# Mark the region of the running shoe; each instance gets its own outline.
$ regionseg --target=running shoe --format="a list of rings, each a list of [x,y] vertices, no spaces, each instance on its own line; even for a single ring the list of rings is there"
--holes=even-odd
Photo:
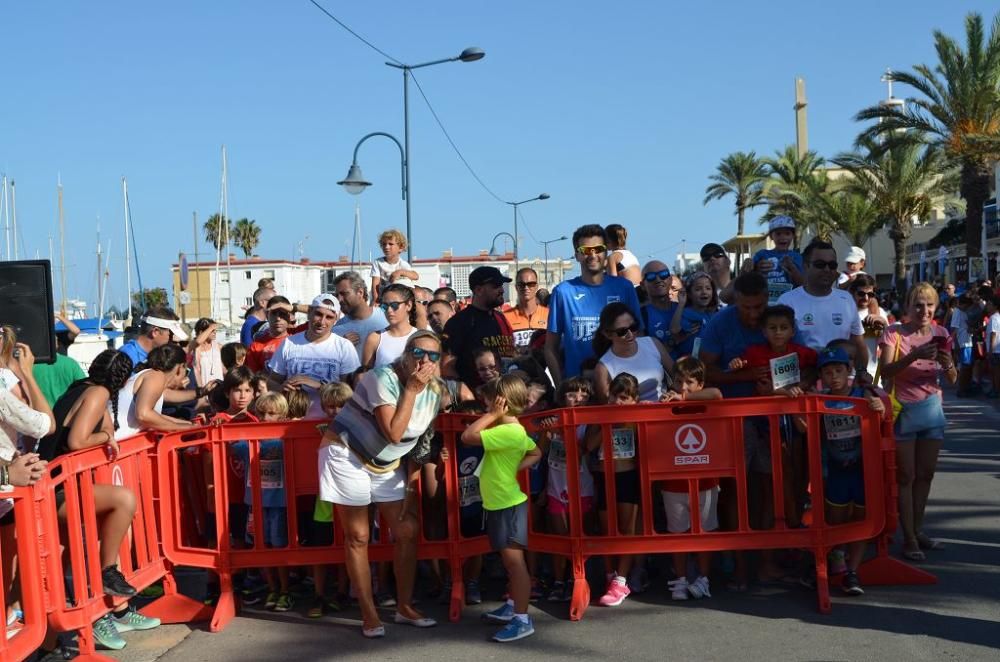
[[[810,564],[803,572],[799,579],[799,584],[810,590],[815,590],[817,586],[816,568]]]
[[[839,575],[847,572],[846,557],[843,550],[834,550],[830,552],[828,559],[829,567],[829,573],[832,575]]]
[[[696,580],[688,585],[687,590],[694,599],[711,598],[709,579],[705,576],[699,576]]]
[[[864,594],[864,591],[862,587],[857,573],[853,571],[847,571],[843,578],[841,586],[844,593],[853,596],[859,596]]]
[[[264,609],[273,610],[276,606],[279,599],[279,595],[276,591],[272,591],[267,594],[264,605]]]
[[[600,605],[608,607],[616,607],[622,604],[631,592],[624,577],[615,577],[609,584],[607,591],[599,600]]]
[[[114,626],[119,633],[131,631],[141,631],[153,629],[161,625],[160,619],[141,615],[135,608],[130,605],[128,611],[120,617],[113,617]]]
[[[278,598],[274,607],[274,611],[279,612],[286,612],[291,610],[294,605],[294,601],[289,593],[281,593]]]
[[[96,621],[93,625],[93,631],[96,644],[106,649],[115,650],[121,650],[126,646],[126,642],[120,635],[110,614],[107,614]]]
[[[452,588],[452,584],[450,580],[447,580],[443,583],[440,595],[438,599],[439,604],[446,605],[450,604],[451,598]]]
[[[124,576],[114,564],[102,569],[101,575],[104,593],[110,595],[120,597],[132,597],[137,593],[136,589],[127,582]]]
[[[480,586],[478,580],[469,580],[465,586],[465,603],[471,605],[480,604],[482,601]]]
[[[553,583],[551,591],[547,597],[547,601],[552,602],[568,602],[572,600],[573,588],[573,581],[571,580],[566,582],[556,581]]]
[[[309,608],[306,613],[306,617],[314,619],[323,617],[325,609],[325,602],[322,596],[316,595],[313,599]]]
[[[493,636],[493,640],[499,642],[503,643],[515,641],[529,636],[535,633],[532,620],[528,617],[525,621],[518,618],[513,618],[508,625],[499,631]]]
[[[483,613],[481,618],[486,621],[497,623],[510,623],[514,618],[514,606],[506,602],[495,610]]]
[[[671,598],[676,601],[687,600],[689,596],[689,585],[686,577],[682,577],[669,582],[668,583],[668,588],[671,592]]]
[[[530,596],[530,602],[536,602],[540,600],[543,596],[544,587],[539,579],[533,578],[531,583]]]

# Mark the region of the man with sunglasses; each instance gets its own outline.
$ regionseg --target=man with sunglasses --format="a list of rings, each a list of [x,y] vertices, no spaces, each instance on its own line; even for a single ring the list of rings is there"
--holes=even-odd
[[[357,350],[359,358],[361,358],[365,340],[370,333],[387,329],[388,323],[382,308],[370,306],[367,288],[364,280],[358,272],[349,271],[338,275],[334,280],[335,293],[341,309],[342,315],[333,328],[333,333],[345,338],[353,344]]]
[[[145,362],[150,351],[155,348],[177,341],[183,342],[188,340],[188,336],[180,326],[179,318],[172,309],[165,307],[150,307],[140,320],[139,335],[123,344],[119,351],[129,356],[135,366]]]
[[[311,403],[306,418],[319,418],[323,416],[319,395],[319,390],[324,383],[343,381],[350,384],[361,365],[356,349],[346,338],[332,334],[332,329],[339,316],[340,309],[336,294],[324,293],[314,298],[309,308],[306,331],[286,337],[267,364],[269,388],[276,390],[303,390],[309,397]]]
[[[724,248],[716,243],[707,243],[700,249],[700,255],[703,270],[709,274],[713,281],[720,296],[720,300],[726,304],[732,303],[733,298],[731,262]]]
[[[855,348],[854,362],[857,380],[862,383],[871,383],[871,377],[868,373],[869,352],[864,342],[864,333],[854,298],[846,291],[835,287],[839,274],[839,264],[835,250],[830,243],[815,239],[802,251],[805,268],[805,284],[781,295],[778,300],[778,304],[788,305],[795,311],[797,328],[803,344],[817,351],[822,350],[835,340],[850,340]]]
[[[274,353],[288,335],[304,331],[308,325],[293,326],[295,321],[295,309],[293,305],[286,297],[276,295],[267,302],[266,309],[267,328],[262,333],[258,333],[247,350],[245,361],[245,365],[256,373],[264,370]]]
[[[642,269],[641,283],[649,300],[641,307],[641,318],[647,335],[656,339],[669,349],[672,345],[670,327],[677,305],[670,299],[670,291],[673,279],[670,271],[666,264],[658,260],[651,260]]]
[[[583,362],[594,357],[592,339],[599,325],[601,311],[609,303],[622,302],[627,305],[636,319],[640,319],[639,303],[635,288],[626,278],[606,275],[607,241],[605,229],[598,224],[583,225],[575,231],[572,238],[576,258],[580,265],[581,276],[559,283],[553,290],[550,299],[548,325],[545,343],[545,357],[553,382],[558,385],[563,379],[580,375]]]
[[[515,354],[513,329],[499,309],[504,304],[504,285],[513,281],[494,266],[482,266],[475,269],[469,274],[468,281],[472,296],[471,303],[448,320],[444,328],[444,342],[446,351],[454,358],[453,367],[459,377],[470,389],[480,385],[481,381],[476,371],[474,362],[476,350],[483,347],[497,351],[502,358],[513,358]]]
[[[514,341],[516,349],[521,353],[528,353],[531,338],[537,329],[547,329],[549,311],[548,307],[539,304],[536,296],[538,291],[538,276],[536,271],[528,266],[518,271],[514,281],[517,294],[517,306],[503,313],[514,332]]]

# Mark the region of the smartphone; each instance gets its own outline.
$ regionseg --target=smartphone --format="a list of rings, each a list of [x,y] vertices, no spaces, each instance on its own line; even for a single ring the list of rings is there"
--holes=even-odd
[[[936,344],[939,351],[947,351],[950,343],[950,339],[945,337],[939,336],[934,336],[930,341]]]

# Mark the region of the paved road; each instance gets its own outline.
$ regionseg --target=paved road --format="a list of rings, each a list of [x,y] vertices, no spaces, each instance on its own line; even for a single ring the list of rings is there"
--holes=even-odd
[[[533,611],[537,635],[506,647],[488,641],[493,629],[478,622],[479,613],[498,603],[468,609],[460,624],[445,624],[430,632],[389,625],[387,639],[370,643],[360,637],[357,612],[346,612],[342,618],[310,621],[300,617],[263,613],[239,617],[223,632],[214,634],[184,626],[165,626],[153,632],[126,634],[130,646],[112,656],[124,662],[154,660],[169,662],[286,660],[323,660],[412,660],[416,654],[426,659],[537,660],[540,654],[551,660],[614,658],[625,660],[687,659],[898,660],[1000,659],[1000,417],[996,404],[983,400],[946,399],[950,428],[932,494],[927,529],[948,544],[946,549],[932,553],[924,567],[939,576],[939,585],[918,587],[870,587],[863,598],[834,597],[833,615],[818,615],[813,595],[801,589],[761,589],[734,596],[717,588],[711,600],[675,603],[661,586],[629,599],[620,609],[590,608],[582,622],[568,622],[565,607],[542,604]],[[444,621],[444,610],[430,605],[430,614]]]

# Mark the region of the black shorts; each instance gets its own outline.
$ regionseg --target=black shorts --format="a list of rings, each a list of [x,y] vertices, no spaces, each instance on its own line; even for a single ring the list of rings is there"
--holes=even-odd
[[[618,503],[640,504],[639,474],[637,469],[629,470],[615,473],[615,481],[616,499]],[[594,471],[593,476],[596,503],[598,511],[607,510],[607,499],[604,472]]]
[[[487,532],[490,542],[492,551],[499,551],[510,548],[513,543],[526,549],[528,542],[528,502],[525,501],[515,506],[497,511],[487,511]]]
[[[469,538],[481,536],[486,533],[485,521],[487,511],[482,511],[477,514],[466,516],[460,518],[460,530],[462,537]]]

